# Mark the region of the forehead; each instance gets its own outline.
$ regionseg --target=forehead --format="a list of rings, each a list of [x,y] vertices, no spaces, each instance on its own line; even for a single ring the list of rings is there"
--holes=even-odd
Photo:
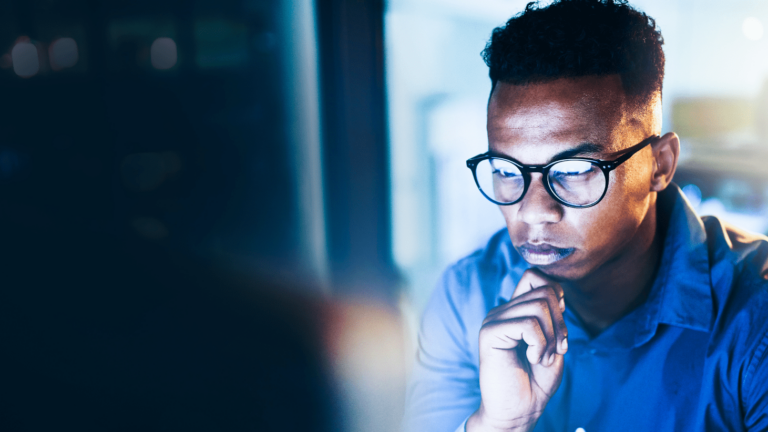
[[[527,163],[542,163],[547,153],[555,153],[583,143],[593,143],[604,147],[606,151],[614,151],[620,144],[618,138],[626,121],[626,99],[619,75],[606,75],[554,80],[556,81],[519,86],[498,82],[489,102],[487,127],[490,149],[507,154],[526,152],[526,148],[534,148],[539,160]]]

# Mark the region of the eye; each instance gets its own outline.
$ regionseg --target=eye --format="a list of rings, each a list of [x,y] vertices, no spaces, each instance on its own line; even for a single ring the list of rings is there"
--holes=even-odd
[[[502,160],[495,159],[491,159],[490,161],[492,168],[491,172],[495,176],[506,178],[513,178],[520,177],[521,173],[518,168],[514,165]]]
[[[596,169],[595,165],[587,161],[563,161],[553,166],[550,170],[550,174],[556,177],[575,177],[592,174]]]
[[[505,170],[502,168],[498,169],[494,169],[493,174],[498,175],[504,177],[513,177],[518,176],[521,174],[518,172],[516,172]]]

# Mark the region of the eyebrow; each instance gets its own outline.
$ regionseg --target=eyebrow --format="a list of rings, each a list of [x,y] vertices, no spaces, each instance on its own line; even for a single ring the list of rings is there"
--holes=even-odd
[[[602,153],[604,150],[604,146],[587,142],[588,143],[583,143],[571,148],[558,153],[551,158],[548,163],[558,160],[570,158],[581,154],[598,153]],[[506,158],[509,158],[509,156],[491,151],[489,151],[489,154]]]
[[[592,143],[582,143],[575,147],[563,151],[553,156],[550,160],[550,162],[555,161],[561,159],[565,159],[576,156],[581,154],[590,153],[600,153],[604,151],[604,147],[600,145]]]

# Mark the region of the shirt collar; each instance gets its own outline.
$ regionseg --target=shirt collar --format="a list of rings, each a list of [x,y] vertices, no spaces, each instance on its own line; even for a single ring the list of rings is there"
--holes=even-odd
[[[658,291],[660,295],[658,322],[703,331],[709,331],[713,317],[713,306],[708,248],[706,232],[703,223],[693,210],[680,189],[675,184],[671,184],[668,189],[659,195],[660,216],[666,216],[661,212],[668,210],[667,226],[661,261],[653,291]]]
[[[654,336],[659,323],[703,331],[710,330],[713,313],[713,306],[708,249],[704,225],[685,198],[679,187],[673,183],[658,196],[657,211],[660,231],[664,233],[662,255],[656,277],[646,302],[610,327],[593,341],[604,348],[625,349],[642,345]],[[509,267],[501,282],[499,303],[511,298],[517,281],[528,266],[513,266]],[[509,243],[504,252],[507,262],[523,262]],[[569,338],[582,339],[586,342],[590,339],[585,333],[579,337],[580,332],[570,330]],[[565,320],[577,320],[567,308]]]
[[[659,324],[664,324],[702,331],[710,330],[713,313],[713,306],[708,249],[706,239],[706,232],[701,220],[695,213],[677,185],[671,184],[667,189],[659,194],[657,203],[658,227],[659,231],[664,233],[662,255],[656,277],[647,299],[643,304],[612,325],[591,342],[588,337],[583,341],[601,350],[617,350],[628,349],[645,344],[655,335]]]
[[[568,332],[581,336],[582,342],[600,350],[623,350],[641,346],[652,339],[660,323],[702,331],[709,331],[713,314],[708,252],[705,229],[701,220],[695,213],[679,188],[672,183],[666,190],[659,194],[657,204],[658,230],[664,233],[662,255],[656,277],[645,302],[592,340],[581,332]]]

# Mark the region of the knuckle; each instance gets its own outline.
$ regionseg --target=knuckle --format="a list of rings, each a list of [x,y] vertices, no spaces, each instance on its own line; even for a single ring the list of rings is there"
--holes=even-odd
[[[493,308],[488,312],[487,316],[490,316],[495,314],[501,311],[506,307],[508,303],[503,303]]]
[[[492,332],[495,326],[493,321],[488,321],[490,322],[484,322],[480,329],[480,336],[482,336]]]
[[[479,333],[481,337],[487,337],[496,334],[504,328],[508,327],[509,323],[504,321],[490,321],[483,324],[480,329]]]
[[[525,283],[533,283],[541,281],[541,276],[533,269],[528,269],[521,275],[520,283],[526,282]]]
[[[535,305],[537,309],[544,310],[544,311],[548,310],[548,302],[546,298],[538,298],[531,300],[531,303]]]
[[[543,335],[542,327],[539,321],[536,317],[526,317],[522,319],[522,323],[530,330]]]
[[[482,341],[486,340],[490,336],[491,330],[487,325],[483,325],[480,330],[479,333],[479,340],[482,344]]]
[[[558,295],[557,291],[554,286],[550,285],[549,284],[546,288],[546,292],[549,297],[555,300],[558,300]]]

